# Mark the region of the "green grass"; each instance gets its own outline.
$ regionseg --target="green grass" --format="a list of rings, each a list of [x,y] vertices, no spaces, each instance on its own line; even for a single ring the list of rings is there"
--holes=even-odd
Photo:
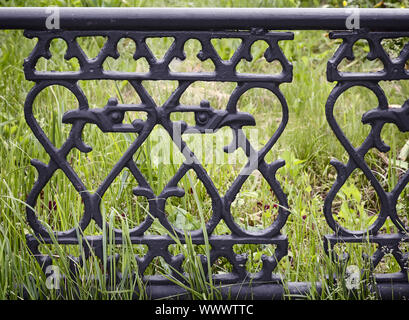
[[[324,199],[336,178],[336,170],[328,163],[333,157],[346,163],[348,156],[330,129],[325,117],[325,102],[334,85],[326,80],[326,65],[340,42],[331,40],[325,31],[295,31],[295,40],[280,43],[282,49],[294,68],[293,82],[281,86],[289,107],[289,122],[283,134],[265,159],[269,162],[282,158],[287,164],[278,170],[277,177],[287,195],[291,214],[283,230],[289,240],[289,254],[281,260],[276,271],[287,281],[324,281],[323,295],[312,292],[308,299],[350,299],[342,282],[336,284],[326,280],[327,275],[340,272],[323,250],[323,235],[333,233],[325,221],[322,211]],[[32,299],[78,298],[85,299],[131,299],[136,289],[143,294],[144,283],[130,275],[138,268],[134,255],[144,255],[148,249],[141,245],[131,245],[126,236],[123,245],[117,246],[105,241],[103,262],[93,255],[74,278],[68,277],[67,291],[47,290],[46,278],[26,247],[25,234],[32,232],[25,220],[25,199],[38,175],[30,163],[31,158],[48,163],[49,158],[24,121],[23,106],[26,96],[33,84],[25,80],[22,65],[34,46],[36,41],[22,37],[22,31],[0,31],[0,37],[0,190],[0,299],[22,299],[24,286]],[[136,135],[116,133],[103,134],[96,126],[86,125],[83,141],[94,148],[88,155],[73,149],[67,158],[90,192],[96,189],[133,140]],[[82,214],[82,201],[70,181],[58,170],[44,190],[35,209],[41,221],[59,231],[71,229]],[[269,186],[259,173],[255,172],[248,179],[232,206],[234,220],[243,228],[253,231],[266,228],[277,215],[276,200]],[[138,225],[147,216],[148,204],[144,197],[129,196],[136,184],[128,170],[124,169],[109,188],[102,200],[103,218],[116,228],[126,231]],[[185,230],[199,229],[211,216],[211,200],[205,188],[194,172],[189,172],[178,184],[187,192],[184,198],[169,198],[166,209],[169,220],[176,226]],[[338,218],[344,226],[367,226],[379,209],[376,195],[363,174],[356,172],[347,182],[334,203]],[[61,123],[61,117],[68,110],[77,108],[75,97],[65,88],[51,86],[38,96],[34,105],[35,115],[54,145],[62,146],[72,126]],[[358,146],[369,132],[369,127],[360,123],[362,113],[377,106],[374,95],[364,88],[350,89],[336,104],[335,115],[341,127],[354,146]],[[387,155],[372,151],[365,157],[382,184],[388,191],[396,184],[397,178],[407,166],[406,158],[399,158],[399,154],[409,137],[392,125],[386,125],[381,136],[392,149]],[[37,5],[84,6],[116,6],[120,4],[132,6],[279,6],[320,6],[320,1],[201,1],[196,3],[181,1],[125,1],[58,0],[54,1],[38,1]],[[277,99],[265,89],[255,89],[248,92],[239,101],[239,110],[253,113],[260,130],[251,142],[260,147],[265,144],[277,128],[281,113]],[[151,156],[158,146],[172,141],[157,127],[133,158],[157,195],[179,168],[181,156],[176,154],[172,164],[163,164]],[[170,248],[172,255],[185,254],[184,269],[190,273],[187,289],[194,299],[220,298],[217,288],[204,274],[197,253],[208,256],[209,247],[193,245],[187,237],[186,244],[177,243]],[[125,81],[80,81],[80,85],[89,99],[90,107],[103,107],[111,96],[124,103],[137,103],[139,99],[131,86]],[[196,104],[207,98],[215,108],[224,108],[235,84],[198,82],[191,86],[181,99],[184,104]],[[221,194],[225,193],[246,161],[242,153],[235,165],[207,163],[203,164]],[[119,44],[120,60],[107,59],[104,68],[125,71],[146,70],[146,62],[133,60],[131,55],[136,46],[127,38]],[[66,45],[61,39],[52,43],[52,59],[39,61],[37,68],[41,70],[78,70],[78,61],[63,61]],[[193,40],[186,49],[189,58],[183,62],[173,61],[172,69],[180,71],[212,70],[212,64],[194,58],[201,45]],[[234,248],[235,252],[248,254],[247,269],[252,272],[260,271],[262,254],[272,255],[274,246],[241,245]],[[44,254],[59,255],[58,265],[62,273],[69,274],[69,255],[81,255],[81,250],[75,246],[61,246],[54,244],[39,247]],[[278,73],[278,66],[261,61],[266,44],[258,43],[251,51],[257,63],[242,63],[239,72]],[[409,95],[409,85],[405,80],[381,83],[391,103],[402,105]],[[177,82],[147,81],[143,84],[158,104],[163,103],[176,87]],[[368,48],[363,44],[357,48],[357,63],[346,62],[341,66],[348,71],[371,70],[377,67],[376,63],[364,59]],[[361,252],[374,253],[373,245],[340,245],[336,250],[349,250],[352,264],[366,269]],[[223,129],[213,136],[187,138],[187,142],[198,155],[205,146],[212,146],[218,137],[225,137],[229,129]],[[95,56],[103,44],[104,38],[84,39],[81,43],[89,56]],[[169,274],[170,268],[163,259],[155,259],[144,274]],[[124,275],[124,280],[114,286],[105,285],[104,279],[107,271],[114,268]],[[395,272],[400,269],[395,260],[388,257],[377,268],[378,272]],[[408,196],[406,190],[401,197],[398,205],[400,217],[408,223]],[[220,53],[227,58],[236,44],[227,39],[215,44]],[[220,259],[210,269],[212,274],[227,272],[232,268],[226,260]],[[109,234],[113,230],[101,230],[94,222],[86,230],[85,235]],[[375,299],[363,283],[355,298]],[[0,1],[1,6],[26,6],[27,0]],[[169,38],[156,42],[159,56],[169,45]],[[158,222],[149,229],[150,234],[163,234],[164,230]],[[227,226],[221,222],[214,234],[229,234]],[[119,264],[110,264],[106,257],[112,254],[119,254]],[[398,230],[388,222],[380,232],[392,233]],[[330,1],[331,6],[342,6],[342,1]],[[193,119],[187,116],[184,120],[191,123]],[[147,298],[141,293],[139,299]]]

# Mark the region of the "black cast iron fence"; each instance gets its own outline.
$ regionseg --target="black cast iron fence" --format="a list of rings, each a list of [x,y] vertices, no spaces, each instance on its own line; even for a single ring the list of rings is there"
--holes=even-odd
[[[392,59],[381,45],[381,40],[409,36],[409,10],[400,9],[350,9],[217,9],[63,8],[58,9],[58,28],[46,27],[49,16],[45,8],[1,8],[0,13],[0,29],[25,29],[25,36],[39,40],[24,64],[25,79],[35,82],[25,101],[24,112],[27,123],[50,157],[48,164],[33,159],[32,164],[38,171],[38,177],[27,199],[27,221],[35,234],[26,236],[28,247],[44,270],[53,263],[52,258],[40,252],[39,245],[57,242],[63,245],[81,245],[85,254],[71,259],[72,273],[93,253],[102,259],[103,236],[83,236],[82,233],[93,219],[101,229],[107,222],[103,220],[100,207],[101,200],[110,185],[124,168],[129,169],[138,184],[132,194],[147,198],[150,213],[140,225],[129,231],[130,243],[148,245],[147,255],[137,258],[139,272],[147,285],[148,297],[157,298],[183,293],[184,289],[175,285],[164,277],[142,275],[153,258],[160,256],[175,270],[174,276],[184,272],[182,265],[184,257],[171,255],[168,249],[177,239],[185,244],[185,231],[172,226],[165,213],[166,200],[171,196],[182,197],[184,192],[177,184],[189,170],[193,170],[211,198],[213,215],[202,229],[188,232],[193,243],[199,245],[210,244],[210,264],[220,257],[226,257],[233,267],[232,273],[214,276],[214,283],[223,285],[221,294],[244,298],[266,299],[283,297],[284,293],[295,294],[308,292],[314,284],[290,282],[284,285],[282,279],[274,273],[277,263],[288,254],[288,239],[281,231],[290,212],[285,194],[275,176],[277,170],[285,164],[281,159],[268,164],[264,158],[285,129],[288,119],[288,107],[285,96],[280,90],[280,84],[292,81],[293,69],[278,45],[278,41],[292,41],[292,32],[273,32],[269,30],[312,29],[338,30],[331,33],[329,37],[342,39],[342,43],[327,65],[327,79],[338,82],[327,100],[325,108],[329,125],[349,155],[349,162],[332,161],[338,175],[325,200],[323,214],[334,233],[324,237],[325,251],[341,264],[348,260],[348,255],[339,258],[332,249],[338,243],[375,243],[378,247],[373,257],[366,257],[374,269],[386,253],[392,253],[401,268],[400,272],[389,274],[373,274],[378,292],[384,298],[409,296],[408,268],[409,254],[401,251],[400,244],[409,242],[408,227],[398,216],[396,206],[399,197],[409,181],[409,170],[404,174],[391,192],[386,192],[372,172],[364,158],[372,147],[384,153],[390,149],[379,137],[385,123],[393,123],[402,131],[409,131],[409,106],[407,102],[400,108],[391,108],[379,81],[409,79],[409,72],[404,66],[409,57],[409,44],[406,44],[397,58]],[[137,132],[137,137],[95,192],[91,194],[67,160],[67,156],[73,148],[85,153],[92,151],[82,140],[83,128],[88,123],[96,125],[104,132]],[[241,147],[248,158],[248,163],[224,195],[220,194],[204,168],[182,138],[183,133],[205,133],[218,130],[225,125],[233,130],[233,141],[224,151],[230,153]],[[33,209],[41,192],[58,169],[64,172],[84,202],[84,212],[77,226],[65,232],[55,230],[52,235],[42,224]],[[347,230],[335,221],[332,211],[332,201],[355,169],[361,170],[374,188],[380,200],[381,209],[374,223],[364,231]],[[269,184],[280,204],[277,219],[266,229],[257,233],[245,230],[236,223],[231,214],[231,205],[244,183],[256,167]],[[132,158],[157,125],[164,128],[187,159],[159,195],[155,193]],[[256,125],[252,114],[237,111],[236,105],[240,97],[251,88],[264,88],[273,93],[281,103],[282,113],[281,124],[265,146],[258,151],[252,147],[241,127]],[[62,122],[72,124],[69,136],[61,148],[56,148],[43,131],[33,113],[33,102],[42,91],[53,84],[65,87],[74,94],[80,107],[65,113]],[[354,86],[366,87],[376,95],[379,105],[363,115],[362,121],[371,125],[371,131],[361,146],[354,148],[340,128],[333,115],[334,105],[342,93]],[[77,83],[81,80],[128,80],[141,99],[141,104],[119,104],[115,98],[109,99],[103,108],[90,109],[86,96]],[[205,99],[200,105],[182,105],[179,100],[183,93],[196,81],[233,82],[237,84],[224,110],[214,110]],[[150,67],[148,72],[119,72],[103,70],[103,62],[109,57],[118,58],[117,45],[121,38],[131,38],[136,44],[134,59],[145,57]],[[375,73],[352,73],[340,72],[337,67],[345,57],[353,59],[352,47],[360,38],[369,41],[371,59],[379,58],[385,66],[383,70]],[[264,40],[269,45],[264,55],[267,61],[279,60],[283,71],[279,75],[238,73],[235,68],[241,59],[252,60],[250,48],[257,40]],[[40,57],[50,58],[50,42],[57,38],[64,39],[68,46],[65,59],[78,58],[80,70],[71,72],[51,72],[34,70]],[[215,65],[215,72],[181,73],[170,71],[169,64],[174,58],[185,59],[184,46],[189,39],[197,39],[203,48],[197,57],[203,61],[209,58]],[[263,265],[260,273],[252,274],[245,269],[246,256],[234,253],[233,246],[237,244],[271,244],[276,246],[274,256],[262,258]],[[177,80],[178,87],[163,105],[157,105],[142,84],[142,80]],[[234,38],[241,39],[241,44],[229,61],[221,59],[212,44],[211,39]],[[108,39],[97,56],[90,60],[76,41],[78,37],[90,37],[104,36]],[[174,37],[174,42],[160,61],[155,58],[146,42],[149,37]],[[189,127],[186,123],[172,121],[170,117],[173,112],[194,112],[196,125]],[[170,234],[157,236],[145,234],[156,218]],[[146,120],[138,119],[130,124],[123,123],[124,114],[129,111],[141,111],[147,114]],[[397,228],[399,233],[385,235],[378,232],[388,217]],[[212,235],[215,228],[223,220],[230,230],[230,235]],[[123,236],[121,229],[114,229],[114,244],[122,244]],[[207,270],[207,258],[202,256],[203,269]],[[355,28],[352,22],[359,23],[359,28]]]

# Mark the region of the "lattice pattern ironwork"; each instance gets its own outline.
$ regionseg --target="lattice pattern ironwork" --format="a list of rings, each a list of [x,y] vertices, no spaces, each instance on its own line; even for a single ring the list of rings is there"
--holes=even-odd
[[[397,58],[392,59],[382,45],[382,40],[403,37],[407,37],[409,33],[397,32],[368,32],[361,30],[349,32],[334,32],[330,34],[331,38],[336,39],[341,38],[343,41],[333,57],[328,63],[327,68],[328,80],[337,82],[326,103],[326,114],[328,122],[335,135],[349,155],[349,162],[345,164],[337,160],[332,160],[331,164],[337,169],[337,178],[326,198],[324,205],[324,215],[329,226],[334,230],[335,234],[326,236],[325,248],[327,252],[333,254],[336,261],[347,263],[349,256],[347,251],[342,258],[334,255],[334,246],[339,243],[375,243],[378,247],[372,257],[364,256],[371,270],[375,269],[386,253],[391,253],[401,268],[400,272],[392,274],[378,274],[374,275],[378,282],[408,281],[409,253],[402,252],[400,244],[409,241],[408,235],[409,227],[399,217],[397,211],[397,201],[409,181],[409,171],[402,175],[394,188],[389,193],[384,189],[365,160],[365,156],[373,147],[383,153],[387,152],[391,149],[381,140],[381,131],[388,122],[396,125],[400,131],[405,132],[409,130],[409,101],[405,102],[401,108],[390,107],[385,93],[379,84],[380,80],[402,80],[408,78],[408,71],[405,67],[409,57],[408,44],[404,46]],[[332,208],[335,197],[351,175],[356,169],[361,170],[374,189],[380,201],[380,211],[377,215],[376,219],[366,230],[349,230],[335,220]],[[349,89],[357,86],[364,87],[372,91],[378,99],[378,106],[362,115],[362,123],[371,125],[371,130],[363,143],[358,147],[354,147],[347,138],[334,117],[334,107],[339,97]],[[385,66],[382,71],[364,73],[352,72],[340,72],[337,67],[344,58],[354,60],[353,49],[354,44],[361,39],[367,40],[370,48],[367,58],[371,60],[379,58]],[[378,233],[389,217],[400,233],[384,235]]]
[[[249,31],[213,32],[200,31],[192,32],[92,31],[26,31],[25,36],[38,39],[37,45],[24,64],[26,78],[36,83],[27,96],[24,108],[26,120],[36,137],[50,156],[49,164],[35,160],[31,161],[38,172],[38,178],[27,200],[27,213],[28,221],[35,234],[27,236],[29,248],[45,270],[52,262],[52,258],[40,252],[39,245],[53,243],[54,239],[62,245],[80,244],[86,254],[71,258],[71,270],[76,273],[76,268],[84,263],[83,258],[94,254],[102,259],[102,246],[103,236],[84,236],[83,232],[93,219],[101,229],[106,224],[100,210],[101,199],[111,184],[124,168],[129,169],[139,186],[133,189],[133,195],[145,197],[149,204],[149,214],[140,225],[129,231],[130,243],[148,245],[148,251],[145,256],[136,258],[140,275],[149,283],[169,283],[166,278],[155,276],[144,276],[144,271],[155,257],[161,257],[174,269],[173,276],[184,272],[182,265],[183,255],[173,256],[168,247],[176,242],[168,235],[154,236],[146,233],[156,218],[171,235],[185,242],[185,231],[177,228],[168,220],[165,210],[166,201],[170,196],[182,197],[185,191],[178,187],[178,183],[188,171],[193,170],[211,198],[213,214],[205,226],[210,246],[210,261],[211,265],[220,257],[225,257],[232,265],[233,271],[229,274],[215,276],[216,283],[238,283],[246,281],[281,282],[273,272],[281,258],[287,254],[288,239],[279,232],[285,224],[289,213],[286,196],[275,177],[276,171],[285,164],[281,159],[268,164],[264,159],[282,133],[288,120],[288,106],[278,85],[292,80],[292,68],[278,45],[278,41],[293,39],[293,34],[286,32],[268,32],[259,28]],[[91,194],[67,160],[67,156],[74,147],[85,154],[92,149],[81,140],[85,124],[95,124],[104,132],[127,132],[138,133],[137,137],[95,192]],[[225,125],[233,130],[233,142],[225,148],[225,152],[233,152],[240,147],[244,150],[249,161],[224,195],[219,193],[205,169],[182,138],[182,133],[216,131]],[[55,230],[52,235],[42,224],[33,209],[41,192],[58,169],[62,170],[83,200],[85,210],[77,226],[65,232]],[[247,178],[256,169],[250,165],[252,161],[270,186],[279,203],[278,216],[271,226],[257,233],[245,230],[235,222],[230,211],[231,205]],[[132,158],[157,125],[162,126],[187,159],[159,195],[155,193]],[[261,150],[254,150],[241,127],[256,125],[252,114],[237,111],[237,103],[242,94],[253,88],[263,88],[273,93],[281,103],[283,117],[277,130]],[[33,102],[40,92],[51,85],[63,86],[72,92],[78,100],[79,108],[65,113],[62,122],[72,124],[69,136],[61,148],[56,148],[42,130],[33,113]],[[141,104],[119,104],[115,98],[110,98],[105,107],[90,109],[86,96],[78,84],[78,80],[102,80],[128,80],[141,99]],[[183,93],[196,81],[237,82],[236,86],[224,110],[214,110],[206,100],[196,106],[182,105],[179,100]],[[134,59],[145,58],[149,64],[149,71],[144,73],[107,71],[102,69],[106,57],[118,58],[117,45],[121,38],[131,38],[136,44]],[[279,75],[261,74],[239,74],[235,69],[241,59],[252,60],[250,49],[254,42],[262,39],[269,45],[264,55],[267,61],[280,61],[283,70]],[[36,71],[35,67],[39,58],[51,58],[49,49],[51,41],[57,38],[65,40],[68,46],[65,59],[78,58],[81,71],[63,72]],[[174,58],[185,59],[184,44],[191,39],[197,39],[203,48],[197,56],[201,60],[211,59],[215,66],[215,72],[187,73],[170,72],[169,65]],[[263,256],[263,269],[258,274],[250,274],[245,268],[246,256],[235,253],[232,247],[237,244],[269,244],[277,246],[272,257]],[[142,80],[177,80],[179,84],[177,88],[163,105],[157,105],[142,84]],[[77,37],[103,36],[107,38],[105,45],[94,59],[89,59],[78,44]],[[221,59],[212,44],[211,39],[232,38],[241,39],[241,44],[229,61]],[[146,38],[173,37],[174,41],[162,59],[157,60],[146,43]],[[195,114],[196,126],[173,122],[170,117],[173,112],[191,112]],[[124,114],[129,111],[147,112],[147,120],[137,119],[130,124],[123,124]],[[194,244],[205,244],[204,229],[188,232]],[[223,220],[231,231],[230,235],[212,235],[215,228]],[[114,229],[114,244],[122,244],[123,238],[122,230]],[[206,256],[202,256],[203,269],[207,270]],[[180,135],[175,135],[174,129],[180,128]],[[110,257],[112,262],[118,257]]]
[[[85,254],[71,259],[71,269],[73,273],[92,253],[102,259],[103,236],[84,236],[83,232],[93,219],[99,227],[111,228],[101,215],[101,199],[114,180],[125,167],[130,171],[138,185],[133,191],[133,195],[145,197],[149,204],[149,214],[141,224],[129,231],[131,243],[147,245],[148,250],[145,256],[136,258],[141,277],[150,284],[169,284],[168,280],[162,277],[144,275],[145,270],[155,257],[162,257],[175,271],[173,277],[183,272],[183,255],[173,256],[168,249],[176,241],[169,235],[151,235],[146,232],[156,218],[171,235],[185,243],[185,231],[177,228],[169,221],[165,213],[166,200],[171,196],[183,197],[185,191],[177,186],[188,171],[193,170],[206,189],[212,201],[212,215],[205,228],[188,232],[194,244],[203,245],[208,237],[211,265],[220,257],[225,257],[233,267],[232,273],[215,276],[216,283],[230,284],[246,282],[282,284],[282,279],[273,273],[278,263],[288,252],[288,239],[281,232],[290,212],[286,196],[275,176],[278,169],[285,164],[281,159],[267,164],[265,157],[283,132],[288,120],[288,107],[284,96],[279,88],[280,84],[292,81],[292,66],[281,51],[278,41],[293,40],[293,34],[288,32],[271,32],[261,29],[253,29],[249,31],[140,31],[126,30],[92,31],[57,30],[49,31],[25,31],[27,38],[39,38],[36,46],[24,64],[25,77],[36,83],[27,96],[24,108],[27,123],[50,157],[50,162],[31,161],[38,172],[38,178],[27,200],[27,219],[35,234],[27,236],[28,246],[44,270],[53,263],[51,256],[40,253],[39,244],[50,244],[55,241],[64,245],[80,245]],[[327,73],[328,80],[337,82],[326,103],[326,114],[329,125],[349,156],[348,164],[335,160],[331,161],[338,175],[324,203],[324,217],[335,234],[324,236],[325,251],[337,261],[345,263],[349,260],[347,252],[341,259],[333,252],[338,243],[374,243],[379,247],[372,257],[366,257],[373,271],[386,253],[392,253],[401,268],[401,272],[376,276],[377,281],[407,283],[409,254],[401,251],[400,244],[409,242],[408,227],[397,215],[397,200],[409,181],[409,171],[404,174],[391,192],[386,192],[363,159],[370,149],[375,148],[386,153],[390,148],[381,140],[381,131],[386,123],[394,123],[400,131],[409,131],[409,101],[400,108],[391,108],[379,82],[385,80],[401,80],[409,78],[405,64],[409,57],[409,44],[405,46],[397,58],[391,59],[381,44],[381,40],[409,36],[407,32],[373,32],[359,30],[330,33],[331,38],[344,40],[328,64]],[[130,132],[138,135],[94,193],[90,192],[67,160],[67,156],[74,147],[85,154],[93,150],[81,140],[85,124],[95,124],[102,132]],[[233,140],[224,152],[233,152],[239,148],[244,150],[249,162],[224,195],[220,194],[203,166],[182,138],[183,133],[194,132],[204,134],[210,130],[215,131],[226,126],[232,128]],[[268,229],[258,232],[245,231],[235,222],[230,207],[249,175],[256,169],[250,165],[253,160],[279,202],[278,216]],[[62,170],[84,202],[84,212],[77,226],[67,231],[49,231],[38,218],[34,210],[39,196],[57,170]],[[373,187],[380,200],[381,209],[374,223],[365,230],[355,231],[345,228],[333,217],[333,201],[354,170],[361,170]],[[186,159],[159,195],[155,193],[132,158],[157,125],[164,128]],[[281,103],[282,119],[275,133],[260,150],[254,150],[241,127],[257,125],[252,114],[237,111],[237,104],[240,97],[252,88],[263,88],[274,94]],[[80,108],[64,113],[63,122],[72,125],[69,137],[59,149],[55,147],[40,126],[33,112],[33,102],[42,91],[52,85],[63,86],[75,95]],[[361,146],[355,148],[343,133],[334,116],[334,107],[337,100],[346,90],[358,86],[365,87],[376,95],[379,105],[362,116],[362,123],[371,125],[371,131]],[[127,80],[141,99],[141,104],[121,104],[114,98],[109,99],[103,108],[89,109],[87,97],[77,83],[81,80]],[[191,106],[181,104],[180,99],[184,92],[197,81],[233,82],[237,84],[224,110],[213,109],[207,101]],[[145,58],[149,65],[148,72],[121,72],[104,70],[103,65],[107,57],[118,58],[117,44],[123,38],[130,38],[137,44],[133,59]],[[359,39],[368,40],[371,50],[367,59],[380,59],[384,65],[384,70],[372,73],[348,73],[339,71],[338,66],[344,58],[354,59],[352,48]],[[268,47],[264,55],[268,62],[279,61],[283,69],[279,75],[238,73],[235,68],[242,59],[252,62],[251,47],[258,39],[267,42]],[[67,43],[66,60],[77,58],[80,66],[80,71],[54,72],[34,70],[40,58],[50,58],[50,42],[58,37]],[[172,72],[168,66],[174,58],[185,60],[184,45],[191,39],[197,39],[203,48],[197,56],[202,61],[210,59],[215,67],[215,72]],[[247,256],[234,253],[233,246],[237,244],[263,244],[276,246],[274,256],[262,258],[263,266],[259,273],[251,275],[245,267]],[[163,105],[157,105],[143,85],[143,80],[178,80],[178,87]],[[241,39],[241,43],[230,60],[222,60],[210,40],[223,38]],[[107,41],[97,56],[89,59],[77,42],[78,37],[106,37]],[[157,59],[147,44],[146,39],[172,37],[174,41],[162,59]],[[171,114],[177,112],[194,112],[196,125],[192,126],[171,120]],[[137,119],[130,124],[123,123],[125,112],[146,112],[147,120]],[[399,230],[397,234],[378,234],[388,217]],[[214,235],[214,229],[223,221],[232,233],[226,235]],[[121,229],[113,229],[114,244],[122,244],[123,236]],[[203,269],[207,271],[206,257],[202,256]],[[175,135],[175,128],[179,128],[181,134]],[[116,262],[118,257],[112,256],[111,261]]]

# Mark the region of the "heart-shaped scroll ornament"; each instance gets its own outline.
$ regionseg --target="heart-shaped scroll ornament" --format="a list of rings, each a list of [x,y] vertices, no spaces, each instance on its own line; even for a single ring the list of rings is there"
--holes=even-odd
[[[166,115],[161,123],[186,159],[175,175],[168,183],[157,198],[157,210],[153,214],[167,230],[181,236],[187,231],[179,229],[169,221],[165,213],[165,207],[167,199],[172,196],[181,197],[185,196],[185,191],[178,187],[178,183],[190,170],[194,171],[198,179],[203,185],[212,202],[212,215],[206,225],[206,234],[211,234],[222,218],[234,236],[271,237],[277,236],[287,219],[289,212],[286,197],[275,177],[276,171],[285,164],[281,159],[268,165],[263,158],[269,152],[283,131],[288,120],[288,108],[284,97],[276,85],[271,83],[253,83],[239,84],[233,92],[224,110],[214,110],[208,102],[203,102],[198,106],[188,106],[180,104],[179,99],[191,83],[181,83],[181,85],[162,107]],[[247,163],[236,178],[224,196],[221,196],[207,172],[195,155],[189,148],[188,144],[182,139],[182,134],[197,133],[214,133],[225,125],[233,130],[233,142],[224,148],[225,152],[235,152],[238,148],[242,148],[248,159]],[[279,213],[277,219],[267,229],[257,232],[250,232],[243,229],[235,222],[230,210],[232,202],[240,191],[244,183],[255,170],[258,170],[267,181],[279,202]],[[237,111],[237,103],[240,97],[249,90],[255,88],[263,88],[273,93],[280,101],[283,115],[281,123],[269,141],[259,150],[254,150],[241,127],[248,125],[255,125],[255,120],[250,114]],[[170,115],[174,112],[195,112],[196,126],[189,126],[183,122],[170,121]],[[204,230],[198,229],[189,233],[193,237],[201,235]]]
[[[132,157],[141,144],[145,141],[156,122],[156,115],[154,111],[154,106],[141,85],[135,83],[135,88],[142,100],[142,104],[132,108],[139,111],[147,111],[149,120],[144,121],[136,119],[133,124],[122,124],[123,115],[130,107],[118,105],[116,99],[111,99],[103,109],[89,109],[87,100],[83,92],[76,83],[65,81],[51,81],[38,83],[29,93],[25,105],[25,119],[36,137],[50,156],[50,162],[46,164],[38,160],[31,161],[39,173],[39,177],[27,199],[27,214],[28,222],[38,236],[51,237],[49,227],[44,225],[38,218],[34,209],[38,198],[44,188],[57,170],[61,170],[66,176],[82,199],[84,206],[84,212],[77,226],[65,231],[53,231],[54,235],[60,239],[75,237],[79,231],[84,231],[93,218],[102,229],[104,224],[100,210],[100,202],[107,189],[114,179],[125,167],[129,169],[141,187],[149,187],[145,179],[132,161]],[[67,160],[67,156],[74,147],[85,154],[93,149],[82,142],[82,132],[86,123],[97,124],[103,132],[132,132],[139,133],[138,136],[94,193],[89,192],[82,181]],[[78,100],[79,108],[65,112],[62,121],[72,125],[68,138],[60,148],[56,148],[51,142],[33,114],[33,102],[40,92],[51,85],[63,86],[72,92]],[[149,216],[146,221],[130,232],[140,234],[151,224]],[[121,232],[115,229],[116,234]]]
[[[326,106],[326,114],[328,122],[337,138],[348,153],[350,158],[347,164],[332,159],[331,163],[336,169],[338,174],[337,179],[327,196],[324,205],[324,214],[328,224],[337,234],[347,236],[362,236],[366,234],[375,235],[384,224],[388,216],[400,231],[405,231],[405,226],[398,216],[396,210],[397,201],[400,194],[409,181],[409,177],[408,172],[403,176],[391,192],[386,192],[369,167],[364,158],[367,153],[371,148],[375,148],[382,152],[387,152],[390,148],[381,140],[381,133],[382,129],[386,123],[395,123],[401,131],[408,131],[409,127],[405,122],[409,115],[409,105],[406,101],[402,108],[390,108],[386,97],[380,86],[376,83],[368,81],[356,81],[352,82],[341,82],[334,88],[329,97]],[[340,225],[334,218],[332,210],[333,202],[337,194],[351,175],[357,169],[361,170],[372,186],[379,198],[380,204],[380,211],[375,221],[366,229],[357,231],[348,229]],[[362,118],[362,123],[371,125],[371,130],[361,146],[354,148],[341,129],[334,116],[334,107],[338,98],[347,90],[355,86],[361,86],[369,89],[375,94],[378,100],[378,106],[364,114]]]

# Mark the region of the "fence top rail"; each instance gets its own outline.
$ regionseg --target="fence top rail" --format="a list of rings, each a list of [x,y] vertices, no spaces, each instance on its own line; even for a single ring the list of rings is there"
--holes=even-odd
[[[59,29],[72,30],[187,30],[232,30],[258,28],[273,30],[347,30],[346,21],[354,15],[358,18],[360,27],[372,31],[409,31],[409,9],[387,9],[321,8],[107,8],[83,7],[79,8],[59,7],[6,7],[0,9],[0,29],[23,29],[46,30],[46,21],[54,12],[59,16]]]

